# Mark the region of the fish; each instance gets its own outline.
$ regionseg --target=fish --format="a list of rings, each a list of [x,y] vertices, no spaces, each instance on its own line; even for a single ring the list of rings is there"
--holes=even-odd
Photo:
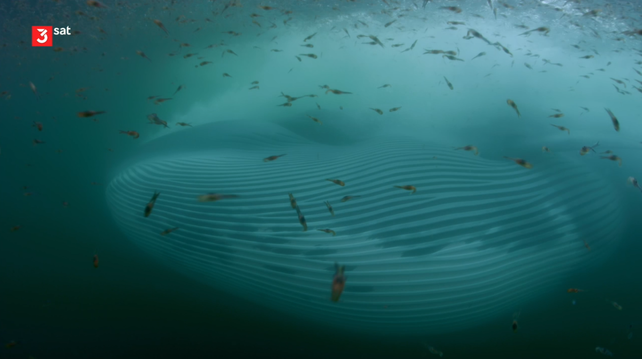
[[[32,127],[36,127],[40,133],[43,129],[43,127],[42,123],[34,121],[32,125]]]
[[[169,35],[168,31],[167,30],[163,24],[160,20],[154,19],[153,22],[160,28],[168,35]]]
[[[136,53],[140,56],[150,61],[151,63],[152,61],[151,59],[147,57],[145,53],[139,50],[136,50]]]
[[[119,134],[125,134],[129,136],[133,137],[133,139],[138,139],[139,137],[139,133],[135,131],[125,131],[121,130],[120,129]]]
[[[318,229],[316,230],[331,234],[334,236],[336,235],[336,232],[330,229]]]
[[[471,61],[475,59],[486,55],[486,52],[480,52],[480,53],[476,55],[476,56],[471,59]]]
[[[14,232],[19,230],[22,227],[19,225],[17,226],[13,226],[15,227],[10,228],[10,232]]]
[[[307,41],[312,39],[317,33],[315,31],[315,33],[306,37],[303,41],[303,42],[307,42]]]
[[[642,190],[642,189],[638,183],[637,179],[633,177],[628,177],[626,182],[634,186],[632,187],[638,188],[641,192]]]
[[[610,109],[606,108],[605,109],[605,110],[609,115],[611,119],[615,130],[619,132],[620,128],[619,121],[611,111]]]
[[[522,159],[516,158],[512,158],[504,156],[504,158],[514,161],[517,164],[525,168],[530,169],[533,167],[532,164],[528,163],[528,162]]]
[[[317,118],[307,115],[309,118],[316,122],[320,124],[322,124],[322,122]]]
[[[444,78],[447,84],[450,89],[450,90],[454,90],[454,87],[453,86],[445,76],[444,77]]]
[[[362,197],[360,196],[344,196],[341,200],[341,202],[346,202],[352,199]]]
[[[76,115],[81,118],[85,118],[92,117],[97,115],[106,113],[106,111],[84,111],[76,113],[78,114]]]
[[[607,159],[609,160],[618,162],[618,163],[621,168],[622,164],[622,160],[619,156],[613,155],[609,156],[602,156],[599,158],[603,159]]]
[[[538,32],[543,33],[543,36],[547,36],[550,31],[551,30],[547,27],[538,27],[538,28],[524,32],[524,33],[519,34],[519,36],[526,35],[527,35],[533,32]]]
[[[578,57],[581,59],[590,59],[595,57],[592,55],[585,55],[587,56]]]
[[[345,187],[345,183],[342,181],[338,179],[326,179],[326,181],[329,181],[333,183],[343,187],[344,185]]]
[[[461,13],[462,11],[462,9],[456,6],[441,6],[440,9],[442,9],[450,11],[456,13]]]
[[[411,47],[408,48],[403,51],[402,50],[402,54],[404,52],[413,50],[418,40],[415,40],[411,46]]]
[[[37,91],[37,89],[35,85],[31,82],[29,82],[29,84],[30,88],[35,95],[37,100],[40,97]]]
[[[231,195],[212,193],[208,193],[203,195],[199,195],[198,198],[197,198],[199,202],[213,202],[218,201],[224,199],[228,199],[237,198],[240,196],[236,195]]]
[[[98,268],[99,264],[99,257],[96,255],[94,255],[93,258],[93,264],[94,268]]]
[[[372,110],[376,112],[381,115],[383,115],[383,111],[379,109],[375,108],[369,108]]]
[[[567,131],[570,136],[570,131],[569,129],[565,127],[552,124],[550,125],[554,127],[555,127],[562,131]]]
[[[583,292],[586,290],[583,290],[575,288],[569,288],[567,291],[567,293],[574,293]]]
[[[518,329],[518,324],[517,320],[513,320],[512,325],[511,327],[513,332],[516,333],[517,333]]]
[[[158,198],[160,194],[160,192],[156,192],[155,190],[153,197],[152,198],[145,207],[144,211],[144,215],[145,217],[149,217],[152,211],[156,201]]]
[[[159,98],[155,100],[154,103],[156,105],[172,100],[172,98]]]
[[[345,266],[341,266],[337,263],[335,263],[335,272],[332,283],[332,289],[331,300],[334,302],[338,302],[341,295],[344,289],[346,280],[345,271]]]
[[[179,229],[179,227],[177,227],[173,228],[167,229],[162,232],[161,233],[162,237],[163,236],[170,234],[170,233]]]
[[[331,202],[328,201],[324,202],[326,205],[329,211],[334,218],[335,214],[333,208],[330,203]]]
[[[507,104],[513,108],[516,112],[518,116],[518,118],[522,116],[521,115],[518,109],[516,104],[513,100],[509,99],[507,99]]]
[[[614,301],[610,302],[609,303],[613,305],[614,308],[618,310],[622,310],[624,308],[616,302]]]
[[[293,193],[288,193],[289,197],[291,206],[293,209],[296,209],[298,205],[297,204],[295,197],[291,194]]]
[[[401,109],[403,107],[396,107],[389,109],[389,112],[395,112]]]
[[[150,122],[150,124],[162,125],[166,128],[170,128],[169,127],[166,121],[162,120],[158,117],[156,113],[152,113],[152,114],[147,115],[147,118]]]
[[[35,139],[32,141],[33,145],[44,144],[47,142],[41,140]]]
[[[87,0],[86,3],[87,5],[98,8],[108,9],[108,7],[101,3],[101,2],[93,0]]]
[[[563,113],[560,113],[551,115],[547,116],[550,118],[559,118],[564,117],[564,114]]]
[[[318,58],[317,55],[313,54],[299,54],[299,56],[305,56],[313,59],[317,59]]]
[[[270,162],[275,160],[281,157],[286,155],[287,154],[284,154],[280,155],[270,156],[268,157],[263,159],[264,162]]]
[[[297,205],[296,209],[295,207],[299,221],[303,228],[303,231],[307,231],[307,224],[306,220],[299,207]]]
[[[549,148],[545,146],[542,147],[542,152],[550,153],[551,152]]]
[[[346,92],[339,90],[329,89],[326,91],[326,95],[329,91],[330,92],[334,94],[340,95],[345,94],[353,94],[350,92]]]
[[[467,145],[467,146],[455,148],[455,150],[473,151],[474,151],[474,155],[476,155],[476,157],[479,153],[479,151],[477,147],[471,145]]]
[[[599,346],[595,348],[595,352],[609,356],[614,356],[612,355],[614,354],[607,349]]]
[[[174,92],[172,96],[176,95],[179,91],[181,91],[184,87],[183,85],[179,85],[175,92]]]
[[[404,189],[405,190],[412,191],[411,194],[417,193],[416,192],[416,187],[411,185],[405,185],[403,186],[394,186],[394,188]]]
[[[588,146],[583,146],[580,150],[580,155],[584,156],[585,155],[589,153],[590,151],[597,152],[593,149],[598,146],[599,146],[599,140],[596,144],[590,147]]]
[[[188,123],[182,122],[178,122],[175,124],[183,127],[189,126],[187,127],[192,127],[192,125]]]

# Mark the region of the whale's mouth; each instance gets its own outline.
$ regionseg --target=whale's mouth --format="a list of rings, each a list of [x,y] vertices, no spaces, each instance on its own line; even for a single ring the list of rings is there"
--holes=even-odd
[[[163,262],[212,285],[251,299],[260,298],[260,304],[312,320],[364,331],[389,331],[415,333],[445,332],[475,326],[546,293],[559,281],[610,253],[619,232],[620,212],[608,184],[596,174],[553,155],[542,159],[531,171],[508,161],[493,161],[447,147],[425,147],[421,142],[409,139],[375,138],[344,147],[315,143],[292,134],[284,137],[282,131],[260,131],[238,124],[229,141],[213,141],[208,150],[191,151],[141,160],[120,172],[111,182],[106,193],[115,219],[129,238]],[[334,263],[346,264],[347,285],[339,303],[329,301]],[[308,230],[304,233],[287,195],[292,192],[307,221]],[[213,202],[198,202],[198,196],[206,193],[234,194],[240,197]],[[143,217],[143,209],[155,190],[161,193],[150,218]],[[416,194],[395,186],[415,185]],[[159,235],[164,229],[180,227],[168,236]],[[287,154],[266,164],[264,157]],[[334,207],[334,218],[323,203],[327,201]],[[325,179],[342,179],[344,188]],[[344,196],[361,196],[342,203]],[[336,236],[317,230],[333,229]]]

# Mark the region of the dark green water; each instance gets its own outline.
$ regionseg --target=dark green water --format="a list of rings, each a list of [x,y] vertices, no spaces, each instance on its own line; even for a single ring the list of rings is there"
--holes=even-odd
[[[426,349],[431,344],[449,358],[601,358],[594,348],[603,346],[620,358],[642,358],[641,224],[642,192],[626,183],[629,176],[642,179],[640,102],[640,36],[624,32],[642,28],[639,3],[618,1],[521,1],[493,2],[497,19],[485,1],[378,1],[280,1],[268,2],[190,1],[104,1],[108,9],[94,8],[81,1],[7,1],[0,4],[0,93],[0,162],[0,358],[437,358]],[[53,37],[53,47],[31,47],[31,26],[71,27],[80,34]],[[240,194],[241,201],[196,208],[196,195],[208,189]],[[348,280],[340,301],[329,306],[333,262],[346,263]],[[312,229],[304,233],[287,201],[287,192],[294,191]],[[622,166],[598,158],[604,154],[579,155],[579,148],[600,142],[597,152],[612,150],[624,160]],[[470,27],[509,48],[512,56],[478,39],[462,39]],[[334,175],[347,180],[346,193],[311,184]],[[167,184],[150,219],[143,218],[143,209],[156,187]],[[399,200],[391,185],[417,184],[418,196]],[[550,35],[520,36],[519,24],[550,27]],[[425,49],[456,50],[462,62],[424,53]],[[262,159],[283,149],[289,153],[264,172]],[[530,173],[506,160],[502,156],[526,158],[535,165]],[[494,217],[495,205],[513,206],[501,186],[516,199],[513,212]],[[482,263],[486,257],[491,266],[475,270],[449,250]],[[315,237],[316,228],[339,228],[337,239]],[[364,201],[341,204],[339,197],[364,192]],[[171,128],[149,125],[146,116],[154,112]],[[332,223],[322,202],[330,198],[338,214]],[[468,144],[477,145],[481,156],[451,149]],[[616,132],[604,107],[616,113],[622,128]],[[221,163],[212,169],[193,159],[205,156]],[[157,232],[175,225],[182,229],[160,240]],[[76,113],[89,110],[108,112],[91,118],[79,118]],[[322,84],[354,94],[327,95]],[[265,243],[246,245],[253,237],[258,232],[265,233]],[[303,97],[282,108],[283,94]],[[505,103],[508,97],[518,103],[521,118]],[[570,135],[550,127],[550,122],[571,128]],[[368,35],[376,35],[386,46],[370,45]],[[158,96],[173,99],[159,105],[146,98]],[[120,134],[120,130],[140,132],[139,140]],[[519,330],[514,334],[510,325],[518,312]],[[554,108],[566,113],[563,118],[549,118]],[[436,152],[443,163],[425,165]],[[170,33],[166,34],[151,20],[160,19]],[[444,270],[427,269],[431,263],[444,263]],[[317,53],[317,59],[295,57],[303,53]],[[446,225],[457,234],[439,236]],[[311,267],[291,270],[297,260]],[[91,265],[95,253],[101,258],[98,269]],[[466,22],[450,30],[446,21]],[[440,6],[459,6],[459,15]],[[582,288],[585,292],[569,294],[567,288]],[[261,294],[260,284],[276,288]],[[191,123],[193,128],[175,126],[180,121]],[[591,253],[581,244],[590,237]],[[594,9],[603,10],[596,16],[583,15]],[[41,132],[31,125],[35,120],[44,126]],[[490,168],[507,176],[492,177]],[[476,179],[477,171],[493,180]],[[135,54],[142,50],[152,62]],[[260,90],[248,89],[258,80]],[[322,119],[321,126],[306,116]]]

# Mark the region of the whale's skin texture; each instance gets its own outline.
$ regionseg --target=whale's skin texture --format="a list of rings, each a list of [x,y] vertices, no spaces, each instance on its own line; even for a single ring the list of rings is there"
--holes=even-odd
[[[612,188],[599,174],[560,156],[542,156],[530,171],[506,159],[489,159],[445,146],[429,147],[415,139],[375,137],[350,144],[330,145],[311,141],[282,129],[272,131],[245,126],[227,126],[228,135],[218,133],[206,149],[168,152],[140,159],[123,168],[108,185],[106,195],[115,220],[124,233],[143,250],[173,268],[217,288],[298,319],[361,332],[425,335],[455,331],[483,324],[566,287],[565,279],[605,261],[618,244],[622,214]],[[338,303],[330,300],[334,263],[346,265],[346,287]],[[240,198],[200,203],[197,196],[207,193],[236,194]],[[287,195],[292,192],[307,221],[308,230],[304,232]],[[161,193],[150,217],[145,218],[142,212],[155,191]],[[393,187],[415,185],[416,194]],[[263,162],[264,157],[287,154],[273,162]],[[166,236],[159,235],[165,228],[181,228]],[[336,215],[332,218],[324,202],[331,202]],[[339,179],[345,182],[345,188],[325,180]],[[316,230],[327,228],[336,231],[336,236]],[[341,203],[343,196],[362,196]]]

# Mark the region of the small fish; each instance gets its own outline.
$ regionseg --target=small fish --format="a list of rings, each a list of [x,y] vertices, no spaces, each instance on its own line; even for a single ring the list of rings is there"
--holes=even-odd
[[[379,109],[373,108],[369,108],[372,110],[376,112],[381,115],[383,115],[383,111]]]
[[[327,233],[331,233],[334,237],[336,234],[336,232],[330,229],[318,229],[318,231],[321,231]]]
[[[403,186],[393,186],[396,188],[412,191],[411,194],[417,193],[416,192],[416,187],[411,185],[405,185]]]
[[[518,116],[518,118],[522,116],[521,115],[518,109],[516,104],[513,100],[509,99],[507,99],[507,104],[513,108],[516,112]]]
[[[609,160],[618,162],[618,163],[621,168],[622,164],[622,159],[619,157],[615,155],[610,155],[612,156],[602,156],[599,158],[603,159],[607,159]]]
[[[362,197],[360,196],[344,196],[341,200],[341,202],[346,202],[352,199]]]
[[[621,305],[620,305],[616,302],[612,301],[614,302],[610,302],[613,306],[615,308],[618,310],[622,310],[623,309]]]
[[[14,232],[19,230],[21,227],[22,226],[17,225],[19,226],[15,226],[10,229],[10,232]]]
[[[329,202],[330,201],[327,201],[323,203],[327,204],[326,205],[329,211],[333,217],[335,216],[333,208]]]
[[[584,245],[587,249],[589,252],[591,249],[589,245],[586,241],[584,241]]]
[[[345,94],[353,94],[350,92],[346,92],[339,90],[329,89],[326,91],[326,95],[329,91],[330,92],[334,94],[340,95]]]
[[[334,302],[338,302],[341,295],[344,289],[346,280],[345,271],[345,266],[341,266],[337,263],[335,263],[335,273],[333,278],[332,287],[332,291],[331,300]]]
[[[462,11],[462,9],[458,7],[454,6],[441,6],[440,9],[442,9],[454,12],[455,13],[461,13]]]
[[[121,130],[120,129],[119,134],[125,134],[129,136],[133,137],[133,139],[138,139],[139,137],[139,133],[135,131],[125,131]]]
[[[468,145],[467,146],[455,148],[455,150],[473,151],[474,151],[474,155],[476,155],[476,157],[479,153],[478,148],[474,146]]]
[[[619,121],[611,111],[610,109],[606,108],[605,109],[606,111],[609,115],[612,121],[615,130],[619,132],[620,128]]]
[[[32,127],[36,127],[37,128],[39,132],[43,130],[43,126],[42,123],[34,121]]]
[[[471,61],[479,57],[485,56],[487,54],[484,52],[480,52],[480,53],[476,55],[476,56],[471,59]]]
[[[99,259],[97,255],[94,255],[93,258],[93,264],[94,268],[98,268],[99,264]]]
[[[295,197],[290,193],[287,195],[289,195],[290,203],[292,208],[295,209],[298,207]]]
[[[236,195],[229,195],[213,193],[208,193],[204,195],[199,195],[197,199],[198,199],[199,202],[213,202],[218,201],[224,199],[238,198],[238,196]]]
[[[263,159],[264,162],[268,162],[273,161],[281,157],[286,155],[287,154],[284,154],[280,155],[270,156],[268,157]]]
[[[641,192],[642,190],[642,189],[638,183],[637,179],[633,177],[628,177],[627,182],[628,183],[632,185],[634,186],[632,187],[638,188]]]
[[[555,127],[562,131],[567,131],[570,136],[570,131],[569,129],[565,127],[552,124],[550,125],[554,127]]]
[[[307,37],[302,41],[305,42],[312,39],[317,33],[315,33]]]
[[[538,27],[538,28],[524,32],[524,33],[519,34],[520,36],[523,35],[527,35],[533,32],[538,32],[543,33],[544,36],[547,36],[550,31],[551,30],[547,27]]]
[[[396,107],[389,109],[389,112],[395,112],[401,109],[403,107]]]
[[[140,56],[150,61],[151,62],[153,61],[145,55],[146,54],[139,50],[136,50],[136,53]]]
[[[81,118],[85,118],[92,117],[97,115],[106,113],[106,111],[84,111],[76,113],[78,114],[76,115]]]
[[[309,118],[316,122],[320,124],[322,124],[322,122],[317,118],[307,115]]]
[[[329,181],[333,183],[343,187],[344,185],[345,187],[345,183],[342,181],[338,179],[326,179],[326,181]]]
[[[517,333],[518,329],[518,324],[517,320],[513,320],[512,325],[511,327],[513,332],[516,333]]]
[[[585,55],[587,56],[578,57],[581,59],[590,59],[595,57],[592,55]]]
[[[391,87],[391,85],[389,84],[385,84],[377,88],[379,89],[384,88]]]
[[[296,209],[297,215],[300,223],[303,227],[303,231],[307,231],[307,224],[306,220],[299,207],[298,206],[294,209]]]
[[[158,117],[156,113],[152,113],[152,114],[147,115],[147,118],[150,122],[150,124],[162,125],[166,128],[170,128],[169,127],[166,121],[162,120]]]
[[[564,114],[563,113],[560,113],[551,115],[547,116],[550,118],[559,118],[564,117]],[[557,111],[559,111],[558,109]]]
[[[545,146],[542,147],[542,152],[550,153],[551,152],[549,148]]]
[[[168,35],[169,35],[168,31],[167,30],[163,24],[160,20],[154,19],[153,22],[159,27]]]
[[[187,127],[192,127],[192,125],[188,123],[182,122],[178,122],[175,124],[183,127],[189,126]]]
[[[317,55],[313,54],[299,54],[299,56],[305,56],[313,59],[317,59]]]
[[[172,96],[176,95],[179,91],[181,91],[184,87],[183,85],[179,85],[175,92]]]
[[[303,47],[313,48],[315,46],[312,44],[305,44],[303,45],[299,45]]]
[[[167,229],[162,232],[161,233],[162,237],[163,236],[167,235],[174,231],[179,229],[179,227],[177,227],[173,228]]]
[[[387,28],[388,27],[397,21],[398,20],[394,20],[392,21],[387,23],[383,26]]]
[[[532,164],[529,163],[522,159],[514,158],[512,158],[504,156],[504,158],[514,161],[517,164],[525,168],[530,169],[533,167]]]
[[[588,108],[584,107],[579,107],[582,109],[588,112],[590,112],[590,110]]]
[[[583,292],[586,290],[583,290],[575,288],[569,288],[567,291],[567,293],[576,293]]]
[[[93,0],[88,0],[86,1],[87,5],[98,8],[102,8],[107,9],[108,7],[101,3],[97,1]]]
[[[599,146],[599,140],[596,144],[590,147],[588,146],[583,146],[580,151],[580,155],[584,156],[585,155],[589,153],[590,151],[597,152],[593,149],[598,146]]]
[[[44,144],[47,142],[41,140],[35,139],[32,141],[33,145]]]
[[[447,84],[450,89],[450,90],[454,90],[454,87],[453,86],[445,76],[444,77],[444,78]]]
[[[159,197],[160,193],[155,191],[153,196],[151,200],[149,201],[144,210],[144,216],[147,217],[150,215],[157,199]]]
[[[462,62],[465,60],[456,57],[452,55],[442,55],[442,58],[447,58],[452,61],[462,61]]]

